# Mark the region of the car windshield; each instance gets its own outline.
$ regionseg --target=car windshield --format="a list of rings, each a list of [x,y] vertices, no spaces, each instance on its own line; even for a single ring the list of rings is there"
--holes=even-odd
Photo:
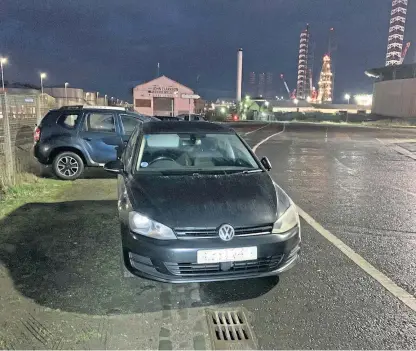
[[[207,133],[208,134],[178,133],[167,134],[145,134],[142,140],[136,166],[136,172],[163,172],[164,174],[181,172],[213,172],[215,173],[249,171],[260,170],[259,166],[257,162],[237,135],[233,134]]]

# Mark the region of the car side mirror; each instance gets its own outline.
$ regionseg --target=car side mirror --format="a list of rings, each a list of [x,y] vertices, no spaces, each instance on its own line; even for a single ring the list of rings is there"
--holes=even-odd
[[[272,169],[272,166],[268,158],[266,157],[264,157],[260,159],[261,163],[266,170],[269,171]]]
[[[119,174],[123,169],[123,164],[121,160],[117,159],[117,160],[110,161],[108,162],[104,165],[104,169],[109,172]]]

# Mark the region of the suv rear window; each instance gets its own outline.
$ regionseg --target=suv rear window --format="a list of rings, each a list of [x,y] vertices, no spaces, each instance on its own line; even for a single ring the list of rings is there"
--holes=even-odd
[[[64,127],[69,129],[73,129],[76,127],[79,120],[80,115],[79,112],[68,112],[64,113],[58,118],[57,123],[58,124]]]

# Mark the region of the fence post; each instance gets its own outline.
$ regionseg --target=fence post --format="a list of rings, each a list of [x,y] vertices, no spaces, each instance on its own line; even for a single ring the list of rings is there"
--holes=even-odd
[[[36,100],[36,112],[37,124],[38,126],[42,118],[41,111],[41,99],[39,95],[37,95]]]
[[[9,186],[14,184],[14,171],[15,171],[14,167],[13,150],[12,145],[10,128],[8,112],[7,95],[5,91],[3,93],[3,101],[2,105],[3,119],[4,147],[5,159],[5,176],[6,174],[5,184]]]

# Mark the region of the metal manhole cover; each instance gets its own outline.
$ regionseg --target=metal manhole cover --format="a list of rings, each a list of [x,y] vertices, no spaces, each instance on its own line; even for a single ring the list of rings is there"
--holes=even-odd
[[[207,317],[210,336],[213,347],[213,349],[220,350],[227,350],[258,349],[256,340],[253,332],[248,322],[247,316],[243,309],[227,310],[228,309],[220,310],[215,310],[207,309],[206,313]]]

